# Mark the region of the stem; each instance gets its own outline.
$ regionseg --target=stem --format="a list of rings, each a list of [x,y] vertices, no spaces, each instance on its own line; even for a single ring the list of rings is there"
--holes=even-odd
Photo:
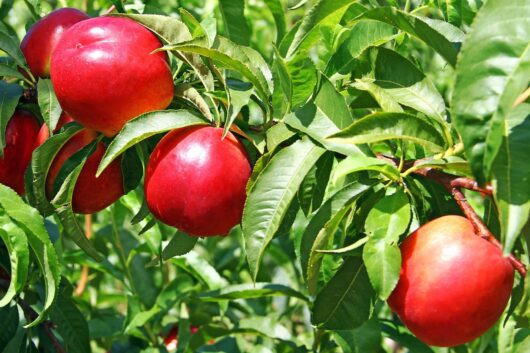
[[[86,265],[84,265],[81,272],[80,279],[74,293],[75,296],[81,296],[85,289],[88,281],[89,271],[89,267]],[[92,225],[92,215],[88,213],[85,217],[84,231],[87,239],[91,238],[93,234]]]
[[[105,16],[110,14],[117,9],[116,8],[116,7],[117,6],[113,5],[109,7],[106,11],[101,14],[101,16]]]
[[[461,191],[462,188],[480,192],[487,195],[492,195],[492,191],[491,184],[481,188],[475,180],[468,178],[455,176],[429,167],[421,168],[415,168],[414,165],[423,160],[411,161],[404,164],[412,167],[402,175],[414,174],[419,175],[432,180],[444,186],[453,196],[458,205],[461,209],[466,217],[472,224],[476,234],[485,239],[502,250],[502,246],[490,231],[468,202],[465,196]],[[524,279],[526,276],[526,266],[511,254],[507,257],[512,265],[521,275]],[[398,159],[389,157],[382,155],[376,155],[380,159],[389,161],[395,165],[399,163]]]
[[[529,87],[516,99],[512,106],[512,108],[513,108],[525,102],[530,96],[530,87]]]

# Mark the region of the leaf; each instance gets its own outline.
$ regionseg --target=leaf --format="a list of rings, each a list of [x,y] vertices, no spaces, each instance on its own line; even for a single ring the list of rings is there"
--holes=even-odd
[[[300,299],[307,302],[309,300],[301,293],[283,285],[270,283],[259,283],[249,284],[231,285],[218,290],[201,293],[197,297],[204,301],[215,302],[225,300],[247,299],[268,297],[271,296],[286,296]]]
[[[516,0],[507,2],[502,0],[493,0],[485,3],[479,12],[464,43],[456,71],[456,81],[452,101],[452,115],[455,125],[463,140],[467,156],[474,174],[481,184],[489,178],[491,166],[502,142],[511,108],[518,96],[528,87],[530,72],[530,3],[525,0]]]
[[[367,269],[371,284],[381,300],[386,300],[392,292],[394,288],[397,284],[399,279],[401,267],[401,255],[399,247],[395,244],[390,243],[384,239],[380,238],[369,237],[363,249],[363,260]]]
[[[408,348],[410,352],[419,353],[435,353],[429,346],[422,342],[412,335],[404,327],[400,326],[392,326],[391,323],[382,322],[381,326],[383,331],[388,337],[397,342],[400,346]]]
[[[524,353],[530,351],[530,336],[527,336],[518,346],[515,352],[518,353]]]
[[[2,80],[0,80],[0,158],[3,158],[3,151],[6,145],[6,137],[5,139],[6,129],[9,121],[13,115],[16,109],[19,99],[23,92],[22,88],[16,84],[9,84]]]
[[[361,259],[357,257],[348,257],[335,275],[326,285],[318,295],[313,308],[312,323],[321,329],[336,330],[344,330],[353,329],[358,327],[368,320],[372,312],[375,300],[375,294],[370,284],[366,270]]]
[[[339,143],[356,144],[371,143],[394,139],[400,139],[410,141],[426,147],[435,152],[441,151],[446,147],[446,143],[444,139],[437,129],[423,119],[411,114],[405,113],[391,113],[381,112],[371,114],[363,118],[358,120],[345,129],[328,137],[326,141]]]
[[[37,86],[38,96],[38,101],[41,112],[44,118],[45,123],[48,127],[50,131],[54,131],[61,116],[62,110],[60,106],[50,79],[39,79]]]
[[[252,89],[248,89],[232,87],[228,85],[227,89],[229,93],[230,103],[228,108],[227,117],[224,127],[223,138],[228,134],[232,125],[243,107],[248,106],[253,91]]]
[[[37,325],[44,320],[55,298],[57,288],[59,284],[59,277],[60,271],[56,253],[52,243],[44,226],[44,222],[37,210],[24,203],[24,202],[12,189],[0,184],[0,206],[4,209],[6,213],[26,234],[28,241],[44,279],[45,287],[45,299],[42,312],[39,315],[33,322],[26,325],[26,328],[33,327]]]
[[[316,292],[318,279],[323,258],[323,254],[319,251],[325,249],[336,230],[339,224],[353,203],[362,195],[373,186],[374,182],[370,181],[368,182],[356,181],[345,186],[333,195],[321,206],[310,220],[303,234],[300,249],[300,258],[302,270],[310,292],[312,293]]]
[[[494,196],[498,209],[504,253],[509,254],[529,218],[530,211],[530,168],[528,162],[528,142],[530,138],[530,104],[522,104],[511,110],[506,122],[506,129],[503,133],[503,141],[493,165],[493,176],[492,183],[494,191]]]
[[[377,20],[394,26],[405,32],[422,40],[437,52],[453,67],[456,65],[457,57],[457,50],[453,44],[445,37],[426,22],[420,18],[392,7],[378,7],[364,13],[358,18]]]
[[[8,77],[16,78],[20,80],[26,80],[26,79],[23,74],[22,74],[17,70],[5,64],[1,63],[0,64],[0,77]]]
[[[258,177],[248,195],[243,213],[242,226],[246,247],[247,258],[253,278],[256,278],[264,251],[278,229],[283,218],[304,177],[325,151],[307,139],[299,141],[277,153],[267,165]]]
[[[0,316],[2,319],[0,322],[0,347],[6,347],[8,343],[16,334],[19,323],[19,318],[18,309],[16,305],[13,306],[0,308]]]
[[[344,155],[363,155],[364,153],[356,146],[342,142],[338,143],[326,139],[326,137],[339,132],[340,130],[322,110],[313,103],[309,103],[301,108],[296,110],[292,113],[288,114],[284,119],[285,123],[294,129],[306,134],[321,144],[329,150],[340,153]]]
[[[64,342],[65,348],[69,353],[91,353],[88,327],[87,322],[82,312],[77,307],[70,297],[68,297],[63,289],[50,313],[50,318],[54,323]]]
[[[148,322],[157,314],[160,312],[160,308],[156,306],[153,306],[150,310],[137,313],[130,321],[128,325],[126,327],[124,331],[125,335],[129,333],[136,328],[142,327],[143,326]]]
[[[382,338],[379,320],[373,316],[371,319],[359,327],[353,330],[340,330],[333,333],[335,339],[344,351],[344,353],[379,353],[382,342]]]
[[[200,94],[194,87],[187,83],[183,83],[175,86],[174,94],[175,98],[183,100],[191,104],[197,108],[209,121],[215,121],[211,113],[208,105],[204,99]]]
[[[285,13],[286,13],[280,0],[263,0],[271,12],[275,21],[276,27],[276,43],[279,44],[284,36],[286,32],[286,22]]]
[[[382,22],[371,20],[361,20],[354,23],[348,32],[347,37],[330,59],[325,70],[326,74],[331,77],[335,74],[347,74],[352,70],[355,60],[367,49],[372,46],[376,46],[384,44],[394,38],[394,27]]]
[[[306,215],[310,214],[320,206],[324,198],[326,190],[335,159],[333,153],[327,152],[320,158],[308,174],[302,183],[298,195],[300,205]]]
[[[193,249],[198,240],[198,237],[193,237],[181,231],[177,231],[168,244],[162,252],[162,259],[165,260],[172,258],[172,257],[184,255],[189,252]]]
[[[9,287],[0,301],[0,308],[8,305],[15,296],[21,292],[25,285],[27,280],[30,260],[28,242],[27,238],[24,231],[11,222],[9,218],[5,216],[0,216],[0,237],[7,249],[9,255],[11,267],[11,278]]]
[[[443,1],[440,1],[441,8],[444,13],[446,20],[453,25],[458,27],[462,27],[462,25],[470,25],[474,19],[475,15],[469,4],[469,0],[447,0]]]
[[[315,103],[320,110],[340,129],[342,129],[354,122],[354,119],[343,96],[337,91],[327,77],[321,76],[321,85],[317,95],[315,98]]]
[[[386,94],[394,100],[402,105],[410,107],[432,118],[443,127],[446,123],[445,118],[445,103],[443,98],[429,78],[411,62],[393,50],[378,47],[376,57],[373,61],[374,79],[374,84],[382,88]],[[445,134],[450,135],[450,131]],[[450,130],[447,126],[446,130]]]
[[[386,177],[397,182],[401,179],[400,173],[396,166],[387,161],[372,157],[360,156],[349,156],[338,163],[333,171],[333,183],[336,184],[341,179],[349,174],[361,171],[373,171],[381,173]]]
[[[49,138],[33,152],[31,163],[25,179],[25,185],[26,191],[30,197],[34,206],[45,216],[50,215],[55,209],[49,202],[46,192],[46,181],[49,169],[55,157],[60,150],[68,141],[73,135],[80,131],[80,125],[70,124],[61,133],[53,135]]]
[[[208,287],[208,288],[213,290],[226,287],[228,283],[225,278],[222,277],[213,266],[209,264],[207,260],[200,254],[193,250],[185,255],[177,258],[173,258],[169,261],[181,267],[185,270],[193,274],[197,278],[202,280]]]
[[[297,29],[286,55],[288,58],[293,56],[301,45],[306,39],[314,28],[316,28],[323,20],[337,12],[346,10],[348,6],[349,6],[355,2],[355,0],[318,0],[303,17],[300,25]]]
[[[399,188],[394,194],[387,195],[376,203],[370,211],[365,221],[365,232],[371,237],[379,239],[385,239],[388,243],[395,244],[399,241],[399,237],[407,230],[411,217],[411,210],[409,200],[403,189]]]
[[[211,47],[206,46],[201,40],[194,40],[184,43],[175,45],[173,44],[165,46],[160,50],[167,50],[199,54],[213,60],[218,63],[221,67],[239,72],[253,84],[263,102],[268,105],[270,95],[273,90],[272,77],[270,70],[262,56],[256,51],[248,47],[240,46],[221,36],[217,36]]]
[[[379,86],[375,84],[373,79],[367,78],[361,79],[356,79],[352,86],[358,90],[365,91],[369,93],[374,99],[384,112],[403,112],[403,110],[397,101],[383,89]]]
[[[314,63],[305,55],[298,55],[291,59],[285,63],[289,78],[281,78],[284,79],[288,79],[289,81],[291,91],[289,96],[290,100],[289,108],[292,107],[296,108],[305,104],[312,95],[318,82],[317,71]]]
[[[244,45],[249,45],[252,32],[250,27],[248,25],[244,14],[245,4],[245,0],[219,0],[219,9],[223,18],[224,28],[228,38],[237,44]]]
[[[96,176],[99,176],[115,159],[129,148],[138,143],[154,135],[162,133],[171,130],[185,127],[195,125],[205,124],[205,121],[185,110],[164,110],[145,113],[131,120],[124,126],[120,132],[114,139],[108,147],[100,163]]]
[[[93,141],[71,157],[61,169],[60,173],[57,179],[61,178],[61,174],[67,174],[58,191],[51,202],[59,219],[60,219],[64,232],[85,252],[96,261],[102,261],[102,257],[97,251],[88,239],[78,223],[72,208],[72,199],[77,180],[88,158],[95,148],[97,141]],[[66,166],[68,162],[71,166]]]
[[[0,31],[0,50],[4,51],[4,52],[14,60],[17,65],[23,68],[27,68],[27,64],[24,56],[20,48],[20,44],[17,38],[1,30]]]

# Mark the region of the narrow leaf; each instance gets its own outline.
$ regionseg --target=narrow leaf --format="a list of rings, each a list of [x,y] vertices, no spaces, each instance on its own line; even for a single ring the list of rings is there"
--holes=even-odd
[[[56,97],[55,92],[50,79],[40,79],[37,86],[38,94],[38,100],[39,106],[45,122],[49,129],[51,131],[55,130],[61,114],[62,110]]]

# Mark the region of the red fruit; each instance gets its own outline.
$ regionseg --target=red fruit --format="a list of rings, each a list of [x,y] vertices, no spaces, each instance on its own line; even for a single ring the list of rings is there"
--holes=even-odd
[[[203,126],[175,130],[164,137],[156,147],[151,155],[147,166],[145,182],[145,193],[148,206],[156,218],[194,236],[226,235],[234,225],[240,223],[246,195],[245,187],[252,171],[243,145],[230,133],[222,140],[223,129]]]
[[[504,310],[510,297],[514,279],[514,270],[508,259],[503,257],[500,249],[475,234],[471,223],[465,218],[458,216],[444,216],[425,224],[406,239],[400,247],[403,261],[400,278],[397,286],[388,300],[388,304],[410,330],[421,340],[429,345],[448,347],[459,345],[470,341],[480,336],[493,326]]]
[[[114,161],[97,179],[95,176],[98,166],[105,152],[105,147],[103,143],[99,142],[95,151],[88,158],[80,174],[74,189],[72,204],[73,210],[76,213],[89,214],[97,212],[109,206],[122,196],[124,192],[123,187],[121,167],[119,160]],[[52,195],[55,180],[59,173],[63,165],[70,157],[95,139],[97,135],[93,130],[84,129],[72,136],[55,157],[47,176],[46,187],[48,198]]]
[[[33,75],[39,77],[48,77],[50,74],[50,63],[53,50],[61,37],[66,30],[74,24],[89,18],[88,15],[76,9],[70,8],[64,8],[53,11],[35,23],[26,34],[20,46]]]
[[[6,140],[6,146],[3,151],[3,158],[0,158],[0,183],[8,186],[13,189],[20,195],[25,194],[24,185],[24,174],[30,162],[33,150],[37,147],[36,140],[40,127],[40,123],[32,113],[18,109],[10,119],[7,125],[5,138]]]
[[[167,350],[171,352],[171,351],[175,351],[177,349],[178,341],[178,325],[174,325],[176,326],[173,326],[164,340],[164,346],[165,344]],[[191,334],[195,334],[198,330],[198,326],[190,326],[190,330]]]
[[[80,22],[71,27],[62,37],[52,55],[51,70],[51,78],[58,100],[65,111],[84,126],[99,131],[108,136],[117,134],[125,123],[136,116],[149,111],[164,109],[170,104],[173,96],[173,81],[166,54],[162,52],[151,53],[162,46],[155,35],[141,25],[130,19],[111,17],[99,17]]]
[[[50,135],[48,126],[45,124],[43,124],[38,134],[37,139],[37,145],[40,145],[49,138]],[[73,120],[69,115],[64,112],[62,112],[59,120],[56,127],[53,132],[55,133],[58,131],[66,124],[73,121]]]

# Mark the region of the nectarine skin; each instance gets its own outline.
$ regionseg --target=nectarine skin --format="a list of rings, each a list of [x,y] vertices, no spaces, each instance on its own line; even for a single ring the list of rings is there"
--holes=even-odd
[[[81,171],[74,189],[72,204],[72,208],[75,213],[90,214],[100,211],[109,206],[122,196],[124,192],[121,167],[119,159],[115,160],[97,179],[95,176],[98,166],[105,152],[105,147],[103,143],[99,142],[95,151],[90,155]],[[97,134],[94,130],[85,129],[78,132],[68,140],[55,157],[49,170],[46,182],[46,189],[49,198],[52,194],[55,180],[65,162],[73,155],[96,138]]]
[[[211,127],[195,126],[172,131],[161,140],[149,158],[144,185],[147,203],[154,216],[163,222],[195,236],[226,235],[232,227],[240,223],[246,195],[246,185],[250,176],[251,168],[246,152],[240,141],[230,133],[222,140],[223,129]]]
[[[31,160],[33,150],[37,147],[36,140],[40,127],[40,123],[32,113],[22,110],[17,110],[7,124],[5,139],[6,139],[6,146],[3,151],[3,158],[0,158],[0,183],[8,186],[15,190],[20,195],[25,194],[24,181],[24,174]]]
[[[44,78],[50,76],[50,63],[53,50],[63,33],[74,24],[90,18],[88,15],[74,8],[63,8],[54,11],[40,19],[32,26],[23,39],[20,46],[32,73],[34,76]]]
[[[508,259],[503,257],[500,249],[474,233],[472,224],[465,218],[458,216],[444,216],[425,224],[408,237],[401,246],[401,251],[403,263],[398,284],[388,300],[388,304],[410,330],[422,341],[433,346],[451,347],[469,342],[483,334],[494,325],[504,310],[510,297],[514,279],[514,270]]]
[[[164,109],[172,102],[174,90],[172,76],[168,63],[167,56],[164,52],[151,53],[162,46],[154,34],[141,25],[130,19],[111,17],[99,17],[77,23],[64,33],[52,54],[51,77],[56,94],[63,110],[84,126],[101,132],[107,136],[112,136],[119,132],[125,123],[136,116],[149,111]]]

